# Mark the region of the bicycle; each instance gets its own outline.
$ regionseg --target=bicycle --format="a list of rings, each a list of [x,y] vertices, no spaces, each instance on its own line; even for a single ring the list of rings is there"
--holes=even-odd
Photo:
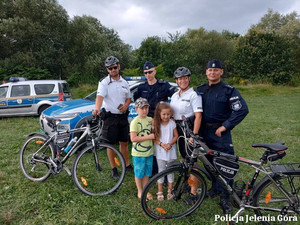
[[[57,130],[57,123],[61,120],[56,118],[48,118],[48,125],[53,128],[54,134],[50,136],[39,133],[33,133],[29,134],[27,139],[21,149],[20,154],[20,161],[21,169],[26,178],[32,181],[44,181],[52,174],[59,174],[64,169],[73,180],[77,188],[86,195],[92,196],[96,195],[100,196],[110,194],[117,190],[123,182],[125,175],[125,161],[122,154],[116,148],[110,144],[99,135],[103,121],[97,117],[86,121],[86,126],[61,132]],[[114,160],[119,172],[119,179],[113,179],[111,175],[111,166],[107,155],[106,148],[111,149],[114,153]],[[65,165],[68,159],[77,152],[78,154],[72,166],[72,173]],[[71,140],[66,148],[63,143],[67,140]]]
[[[182,126],[184,132],[186,143],[192,150],[191,156],[186,158],[185,162],[176,162],[160,173],[152,177],[145,187],[141,197],[141,203],[143,211],[150,217],[154,219],[170,219],[183,217],[188,215],[195,211],[201,204],[205,198],[207,190],[206,179],[211,181],[211,175],[215,177],[230,194],[232,202],[234,207],[238,208],[237,213],[231,217],[229,222],[233,223],[242,217],[239,216],[247,209],[253,209],[257,217],[261,218],[263,224],[273,224],[273,220],[284,223],[288,220],[293,220],[300,221],[297,217],[300,212],[300,163],[272,164],[266,168],[264,165],[282,158],[286,155],[287,146],[282,142],[270,144],[258,143],[251,146],[265,149],[265,150],[259,162],[209,149],[201,140],[199,136],[193,134],[187,125],[186,119],[184,117]],[[172,196],[171,200],[160,201],[155,199],[151,200],[147,200],[147,193],[156,193],[157,189],[157,181],[161,178],[168,176],[173,174],[174,178],[173,187],[171,191]],[[244,182],[236,181],[232,187],[226,183],[225,178],[233,179],[239,169],[239,162],[240,162],[255,168],[255,172],[250,182],[246,185]],[[187,201],[189,196],[192,184],[197,186],[197,196],[193,202]],[[255,183],[261,171],[265,175],[256,186]],[[188,144],[188,136],[194,137],[194,141],[192,146]],[[195,163],[197,158],[204,165],[204,169]],[[211,155],[214,159],[212,163],[207,159],[206,155]],[[169,188],[164,186],[163,194],[167,195],[167,189]]]

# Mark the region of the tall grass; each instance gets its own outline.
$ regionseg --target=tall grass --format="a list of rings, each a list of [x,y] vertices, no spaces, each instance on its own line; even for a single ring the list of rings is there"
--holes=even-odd
[[[205,200],[200,208],[194,213],[188,217],[176,220],[166,221],[155,221],[147,217],[143,212],[137,197],[137,193],[132,172],[127,174],[123,183],[116,193],[108,196],[98,197],[84,196],[75,186],[71,178],[64,171],[58,175],[53,175],[47,180],[41,183],[31,182],[24,177],[19,166],[19,151],[28,134],[39,130],[38,117],[21,117],[17,118],[6,118],[0,119],[0,224],[221,224],[215,221],[215,215],[222,215],[217,198]],[[250,113],[232,132],[236,155],[256,160],[262,155],[262,150],[252,148],[251,144],[257,142],[270,142],[285,141],[289,148],[287,156],[279,162],[300,162],[300,144],[299,140],[300,128],[299,124],[300,118],[300,88],[276,87],[265,85],[239,86],[238,88],[248,103]],[[241,164],[241,169],[237,178],[248,181],[254,170]],[[74,157],[66,165],[71,168]],[[253,215],[253,211],[246,211],[245,214]]]

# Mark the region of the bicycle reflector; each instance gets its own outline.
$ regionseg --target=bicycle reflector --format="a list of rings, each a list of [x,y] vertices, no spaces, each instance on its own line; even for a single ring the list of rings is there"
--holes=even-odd
[[[265,203],[268,204],[270,202],[272,194],[270,193],[272,192],[268,192],[265,197]]]
[[[81,180],[84,185],[87,186],[87,180],[83,177],[81,177]]]
[[[166,211],[164,209],[160,208],[156,208],[157,211],[162,214],[166,214]]]
[[[39,144],[40,145],[44,143],[44,142],[39,140],[35,142],[37,143],[35,144]]]
[[[120,166],[120,163],[116,157],[114,157],[114,160],[117,166]]]

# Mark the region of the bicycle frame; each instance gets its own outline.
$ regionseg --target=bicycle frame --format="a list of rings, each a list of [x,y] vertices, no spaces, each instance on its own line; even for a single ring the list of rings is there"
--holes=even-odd
[[[53,143],[56,138],[60,135],[67,134],[73,134],[79,132],[83,132],[76,143],[75,143],[64,157],[59,161],[68,174],[68,175],[72,175],[68,168],[64,166],[64,164],[71,156],[77,152],[80,147],[81,146],[86,143],[86,138],[87,136],[92,137],[91,140],[92,145],[95,147],[96,145],[95,137],[94,137],[90,127],[90,123],[89,125],[88,122],[86,127],[77,128],[65,131],[57,131],[53,134],[54,135],[48,136],[47,140],[43,144],[34,154],[34,156],[45,146],[52,142]],[[57,163],[53,161],[53,160],[50,156],[48,161],[36,159],[34,159],[38,162],[44,163],[57,169],[58,167]],[[57,154],[54,159],[56,158],[60,158],[59,150],[57,146],[55,145],[56,154]],[[95,160],[97,160],[97,156],[95,153]],[[56,128],[54,125],[54,129]],[[28,135],[31,136],[32,134]]]
[[[281,210],[267,207],[253,206],[251,200],[251,194],[255,192],[255,183],[260,173],[263,172],[268,178],[284,195],[288,200],[290,204],[294,203],[293,199],[289,196],[288,192],[284,189],[280,183],[276,182],[272,177],[278,174],[269,171],[263,166],[268,162],[262,159],[259,162],[244,158],[233,155],[228,154],[213,150],[208,149],[207,146],[200,145],[194,149],[192,154],[190,158],[192,162],[189,169],[197,168],[200,166],[194,165],[194,160],[198,158],[204,166],[215,178],[229,193],[235,201],[240,207],[239,211],[231,218],[234,222],[243,211],[248,208],[253,209],[269,210],[267,211],[281,212]],[[206,155],[221,156],[234,161],[243,163],[255,168],[255,172],[247,188],[245,193],[241,199],[232,187],[228,184],[225,178],[221,175],[210,161],[206,157]],[[198,138],[191,132],[186,124],[183,128],[184,132],[184,137],[186,141],[186,145],[188,145],[188,139],[186,133],[190,134],[194,139]],[[289,177],[290,186],[292,186],[292,182]],[[288,210],[285,212],[291,213],[294,211]]]

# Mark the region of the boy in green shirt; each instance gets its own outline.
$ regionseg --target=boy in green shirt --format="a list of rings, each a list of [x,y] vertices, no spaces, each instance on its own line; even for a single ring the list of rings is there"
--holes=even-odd
[[[130,136],[132,143],[132,159],[134,167],[135,180],[138,191],[138,198],[140,198],[144,187],[148,183],[149,178],[152,174],[153,158],[153,141],[155,137],[153,133],[151,133],[152,123],[152,118],[147,116],[149,111],[149,105],[148,101],[144,98],[138,98],[135,102],[135,106],[138,116],[131,121],[130,128]],[[153,197],[149,194],[146,196],[149,200]]]

